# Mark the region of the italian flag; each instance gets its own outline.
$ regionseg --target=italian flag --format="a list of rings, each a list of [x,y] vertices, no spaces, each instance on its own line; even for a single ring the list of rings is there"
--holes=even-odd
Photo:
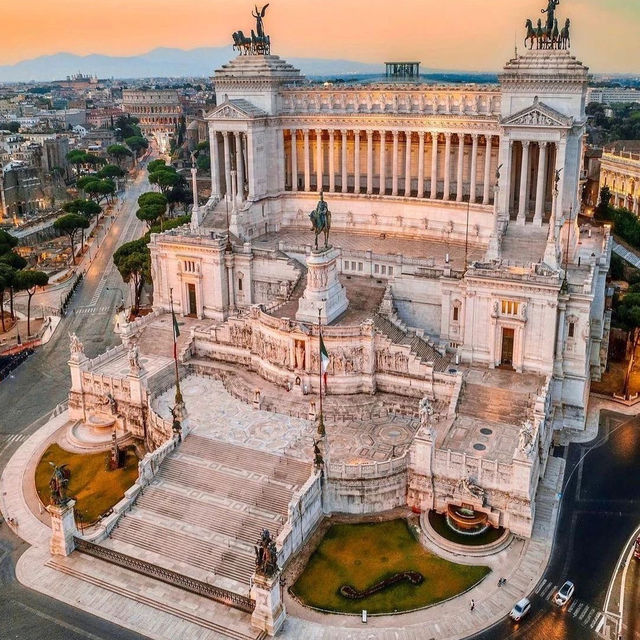
[[[177,360],[177,339],[180,335],[179,326],[175,314],[172,309],[173,338],[173,343],[174,359]]]
[[[329,364],[330,360],[321,334],[320,335],[320,349],[321,369],[321,373],[323,377],[323,381],[326,387],[327,381],[327,371]]]

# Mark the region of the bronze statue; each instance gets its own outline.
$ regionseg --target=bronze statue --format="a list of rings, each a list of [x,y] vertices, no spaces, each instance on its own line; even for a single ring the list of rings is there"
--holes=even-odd
[[[555,16],[556,7],[560,4],[560,0],[549,0],[547,9],[540,10],[542,14],[547,13],[546,30],[547,34],[551,34],[553,29]]]
[[[256,29],[258,38],[265,38],[263,19],[269,4],[265,4],[259,12],[257,5],[255,5],[255,12],[256,13],[252,12],[252,16],[256,19]]]
[[[255,11],[251,14],[256,20],[256,29],[251,29],[251,37],[245,36],[242,30],[238,30],[232,34],[233,42],[233,49],[237,51],[242,55],[270,55],[270,37],[265,33],[263,19],[269,4],[266,4],[259,10],[256,4]]]
[[[318,237],[320,233],[324,233],[324,249],[328,248],[328,240],[331,224],[331,214],[327,204],[324,200],[323,193],[321,190],[320,195],[320,199],[315,209],[308,215],[312,223],[312,228],[311,230],[315,232],[315,249],[318,250]]]
[[[275,543],[271,537],[269,530],[263,528],[260,538],[254,547],[256,556],[256,572],[270,578],[278,571],[277,558],[277,549]]]
[[[313,442],[314,456],[314,466],[317,468],[322,468],[324,465],[324,461],[319,445],[320,440],[315,440],[315,438]]]
[[[50,494],[50,501],[52,505],[59,506],[65,506],[69,500],[66,494],[68,484],[70,480],[71,474],[67,464],[58,466],[51,462],[48,463],[54,468],[52,476],[49,482]]]
[[[181,442],[182,438],[182,427],[178,415],[178,407],[174,406],[169,408],[172,418],[172,432],[178,436],[178,441]]]

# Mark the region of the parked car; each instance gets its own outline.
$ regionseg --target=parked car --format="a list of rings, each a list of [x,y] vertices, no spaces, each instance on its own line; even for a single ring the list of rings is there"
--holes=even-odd
[[[574,592],[575,588],[574,584],[570,581],[565,581],[554,597],[554,603],[559,606],[564,606],[571,598]]]
[[[518,622],[530,611],[531,607],[531,603],[526,597],[516,603],[509,614],[512,620]]]

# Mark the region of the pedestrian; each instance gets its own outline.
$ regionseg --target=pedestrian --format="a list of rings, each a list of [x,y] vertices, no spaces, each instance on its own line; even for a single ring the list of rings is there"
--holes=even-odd
[[[474,599],[471,599],[470,608],[471,611],[474,611],[475,607],[475,603]]]

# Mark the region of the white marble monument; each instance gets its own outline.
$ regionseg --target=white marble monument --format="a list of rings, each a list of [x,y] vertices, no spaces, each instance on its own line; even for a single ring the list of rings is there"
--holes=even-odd
[[[338,272],[337,261],[340,253],[330,246],[329,248],[312,252],[307,261],[308,274],[306,287],[303,295],[299,302],[298,310],[295,318],[300,321],[314,323],[318,321],[318,311],[320,311],[320,317],[322,324],[329,324],[343,313],[349,307],[345,289],[338,279]]]

